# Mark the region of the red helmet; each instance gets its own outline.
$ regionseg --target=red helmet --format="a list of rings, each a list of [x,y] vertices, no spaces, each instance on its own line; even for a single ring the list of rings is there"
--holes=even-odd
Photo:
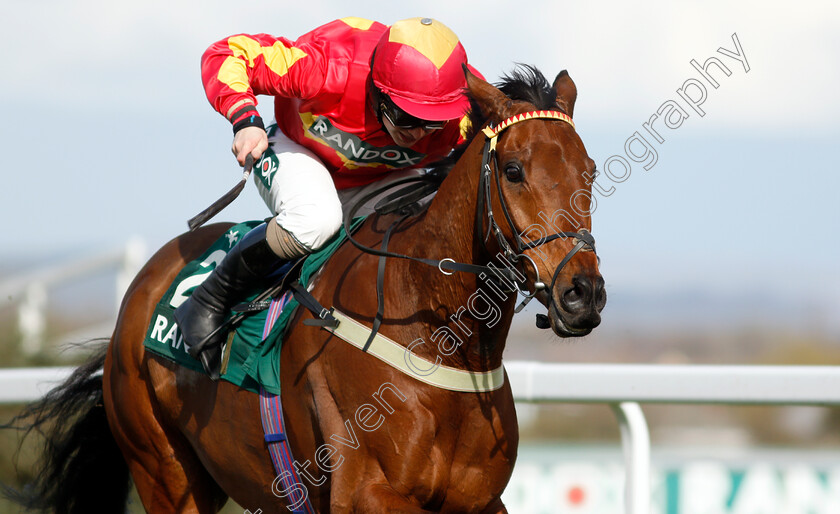
[[[411,115],[424,120],[440,121],[458,118],[469,110],[469,102],[464,93],[466,82],[462,66],[467,63],[466,53],[456,34],[439,21],[428,18],[412,18],[394,23],[383,35],[377,45],[372,66],[372,77],[374,85],[391,98],[396,105]]]

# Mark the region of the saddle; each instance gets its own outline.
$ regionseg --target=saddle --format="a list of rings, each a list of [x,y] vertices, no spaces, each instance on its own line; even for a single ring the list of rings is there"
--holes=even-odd
[[[318,304],[307,290],[311,277],[348,238],[343,227],[326,245],[318,251],[283,266],[272,275],[273,281],[267,289],[253,292],[245,301],[234,307],[223,327],[229,334],[224,346],[221,378],[253,392],[259,392],[260,386],[275,394],[280,392],[279,358],[282,345],[282,336],[297,307],[301,304],[317,313],[324,325],[328,326],[331,321],[324,321],[329,312]],[[199,257],[185,266],[175,278],[156,306],[144,340],[144,349],[195,371],[204,372],[200,363],[188,354],[188,345],[180,333],[174,319],[174,311],[195,289],[225,255],[235,235],[246,233],[263,221],[257,220],[240,223],[231,227]],[[365,219],[357,218],[351,223],[351,231],[356,230]],[[319,320],[308,320],[310,324]]]
[[[364,221],[364,216],[347,219],[337,234],[318,251],[286,264],[272,274],[272,281],[268,289],[253,292],[246,300],[233,308],[223,328],[228,334],[223,350],[221,378],[250,391],[259,393],[261,385],[268,393],[280,394],[280,354],[284,332],[298,307],[302,305],[316,315],[316,319],[306,319],[303,323],[330,329],[338,325],[330,310],[320,305],[308,291],[311,278]],[[224,257],[239,235],[246,233],[263,221],[256,220],[243,222],[231,227],[199,257],[186,265],[176,277],[156,307],[144,341],[144,349],[195,371],[205,373],[201,364],[187,353],[189,348],[174,319],[174,310],[186,300],[192,292]],[[402,213],[413,214],[418,212],[417,202],[435,192],[443,177],[433,176],[433,178],[412,183],[383,197],[374,208],[378,214]]]

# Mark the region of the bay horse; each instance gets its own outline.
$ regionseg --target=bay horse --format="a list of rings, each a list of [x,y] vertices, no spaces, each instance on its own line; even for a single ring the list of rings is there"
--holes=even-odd
[[[384,315],[378,332],[406,348],[406,359],[426,371],[428,364],[480,374],[497,370],[501,379],[494,389],[466,392],[438,388],[356,349],[324,329],[301,323],[314,315],[299,308],[282,343],[281,396],[291,449],[315,511],[371,513],[469,512],[506,513],[501,495],[511,475],[517,454],[518,428],[511,390],[501,362],[516,302],[516,292],[504,290],[484,273],[454,272],[456,262],[487,271],[493,259],[509,258],[510,272],[520,275],[518,288],[547,307],[541,323],[562,338],[586,335],[599,324],[606,297],[590,231],[593,200],[587,178],[596,172],[571,119],[578,90],[564,69],[551,85],[536,68],[523,67],[506,77],[498,88],[466,72],[474,134],[442,182],[429,208],[397,226],[389,240],[387,252],[438,259],[438,266],[406,259],[388,259],[384,275]],[[115,329],[107,348],[27,412],[48,435],[45,462],[37,481],[28,489],[29,505],[64,512],[123,512],[131,479],[147,512],[216,513],[230,497],[251,512],[286,512],[290,498],[278,491],[261,424],[258,395],[175,364],[145,351],[143,341],[155,306],[180,269],[224,233],[230,224],[213,224],[175,238],[160,249],[137,275],[122,302]],[[312,295],[323,305],[332,306],[370,328],[379,303],[374,292],[380,258],[345,243],[315,277]],[[354,236],[360,244],[377,248],[397,214],[371,216]]]

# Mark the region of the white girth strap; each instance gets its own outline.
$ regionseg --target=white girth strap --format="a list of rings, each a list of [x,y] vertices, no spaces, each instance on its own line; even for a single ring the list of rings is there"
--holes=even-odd
[[[414,355],[405,347],[377,332],[370,346],[367,353],[375,357],[415,379],[438,388],[460,392],[485,392],[497,390],[504,384],[504,367],[502,366],[487,372],[472,372],[437,364]],[[362,349],[372,330],[337,310],[333,310],[332,315],[340,322],[336,328],[326,327],[328,331],[356,347]]]

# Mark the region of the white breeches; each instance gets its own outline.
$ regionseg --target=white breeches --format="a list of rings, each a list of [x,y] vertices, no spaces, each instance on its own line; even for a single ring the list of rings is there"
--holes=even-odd
[[[342,210],[353,204],[353,199],[363,196],[374,189],[394,180],[408,176],[421,174],[420,170],[407,170],[391,173],[384,179],[369,185],[337,191],[328,170],[314,153],[285,136],[279,129],[268,127],[269,133],[273,129],[274,133],[269,138],[269,148],[255,165],[253,175],[260,195],[274,215],[277,223],[296,238],[298,242],[310,251],[319,249],[338,231],[342,223]],[[371,213],[378,197],[368,202],[357,214],[363,216]]]

